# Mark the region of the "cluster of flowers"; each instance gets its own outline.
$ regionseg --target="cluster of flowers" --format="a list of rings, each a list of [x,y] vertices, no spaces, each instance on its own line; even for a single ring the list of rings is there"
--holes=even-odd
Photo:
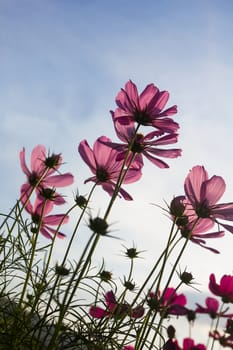
[[[216,320],[215,328],[209,330],[209,337],[213,339],[212,348],[216,339],[220,346],[227,347],[233,349],[233,313],[229,313],[229,306],[224,309],[224,305],[233,303],[233,276],[229,275],[223,275],[221,279],[219,285],[216,281],[215,275],[212,273],[209,278],[209,290],[215,295],[221,298],[221,307],[219,301],[219,300],[213,297],[207,297],[205,301],[205,306],[196,303],[196,310],[190,310],[185,308],[183,303],[178,303],[179,306],[184,308],[184,313],[187,317],[190,322],[194,322],[197,314],[208,314],[213,321]],[[183,341],[183,347],[180,347],[175,337],[175,329],[173,326],[169,326],[167,330],[169,340],[164,344],[164,350],[188,350],[193,349],[202,350],[206,350],[207,346],[203,344],[196,344],[192,338],[185,338]],[[220,333],[218,329],[217,330],[220,318],[227,318],[225,326],[224,332]]]
[[[219,340],[221,345],[233,348],[233,314],[229,314],[227,309],[219,309],[219,301],[212,297],[207,297],[205,306],[197,305],[196,310],[189,310],[186,305],[187,301],[185,295],[176,293],[182,283],[189,285],[194,277],[186,272],[180,274],[181,283],[176,289],[169,286],[179,260],[175,264],[163,290],[161,284],[165,265],[178,231],[185,240],[184,248],[190,241],[216,253],[220,252],[214,248],[206,246],[206,239],[223,237],[225,229],[233,234],[233,227],[224,221],[233,221],[233,203],[218,203],[225,191],[226,186],[222,177],[214,175],[210,178],[204,166],[196,165],[189,172],[184,183],[184,194],[173,198],[167,209],[170,218],[177,231],[169,238],[167,247],[151,272],[132,303],[127,302],[124,297],[118,301],[112,289],[104,294],[104,307],[98,306],[99,301],[96,295],[95,303],[89,306],[88,313],[93,320],[112,320],[121,322],[126,317],[135,320],[142,320],[139,338],[135,340],[135,349],[142,349],[147,340],[142,337],[150,332],[144,330],[155,321],[155,315],[149,323],[152,314],[161,316],[151,345],[160,331],[163,319],[173,315],[178,316],[185,315],[192,322],[195,318],[196,313],[207,313],[213,318],[228,317],[226,331],[223,335],[216,329],[209,335],[215,340]],[[115,199],[121,197],[126,200],[132,200],[132,196],[121,186],[138,181],[141,177],[144,164],[144,157],[161,169],[169,166],[162,158],[175,158],[181,155],[181,149],[164,147],[178,142],[179,124],[170,117],[177,113],[177,106],[164,109],[169,97],[168,91],[161,91],[153,84],[149,84],[140,95],[133,81],[128,81],[125,86],[116,96],[117,107],[111,114],[114,127],[120,142],[114,142],[106,136],[98,137],[92,149],[86,140],[82,140],[78,147],[78,153],[91,170],[92,176],[84,181],[94,183],[90,195],[98,184],[110,195],[110,201],[103,217],[89,218],[89,226],[95,238],[91,247],[87,246],[75,271],[67,290],[73,286],[73,282],[78,280],[71,294],[71,300],[91,259],[100,236],[108,234],[107,219]],[[59,230],[69,219],[68,213],[52,214],[54,207],[66,203],[64,198],[56,189],[67,186],[75,182],[72,173],[61,174],[62,154],[46,154],[45,146],[39,145],[32,150],[30,168],[26,163],[24,147],[20,154],[21,167],[27,178],[20,191],[20,199],[24,209],[31,215],[31,230],[33,234],[40,233],[54,242],[55,237],[64,238],[65,234]],[[222,298],[223,303],[233,303],[233,276],[224,275],[218,285],[214,274],[210,275],[209,288],[212,293]],[[180,346],[175,338],[175,330],[171,325],[168,329],[168,340],[163,346],[165,350],[179,350]],[[201,344],[195,345],[194,340],[186,337],[183,344],[183,350],[197,349],[204,350],[205,346]],[[90,198],[78,194],[75,199],[75,204],[85,212]],[[153,283],[151,289],[147,285],[162,260],[162,265],[157,277],[153,277],[157,284]],[[67,308],[63,304],[59,324],[63,322]],[[120,347],[125,350],[133,350],[133,346],[127,342]],[[126,290],[134,290],[134,285],[126,280]],[[63,264],[56,271],[63,275],[66,271]],[[69,250],[75,234],[76,229],[69,243]],[[27,283],[25,283],[21,302],[25,293]],[[219,227],[214,232],[210,232],[215,226]],[[146,297],[140,297],[146,291]],[[34,204],[31,202],[35,194]],[[65,257],[69,256],[67,250]],[[64,300],[68,299],[68,293]],[[81,274],[76,278],[77,273]]]

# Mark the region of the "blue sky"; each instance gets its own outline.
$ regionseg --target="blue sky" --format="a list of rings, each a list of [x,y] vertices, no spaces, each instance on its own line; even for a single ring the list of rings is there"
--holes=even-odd
[[[41,143],[53,151],[62,152],[65,162],[64,171],[73,171],[76,182],[68,194],[71,198],[77,186],[82,193],[86,193],[89,187],[83,185],[84,179],[91,175],[77,153],[78,143],[85,137],[91,145],[98,136],[105,135],[116,139],[108,110],[115,109],[114,99],[117,93],[129,78],[137,84],[140,91],[149,83],[153,83],[161,89],[170,91],[169,105],[178,104],[178,112],[176,119],[180,124],[180,138],[179,145],[183,150],[183,156],[176,160],[170,160],[170,170],[161,170],[146,162],[142,181],[127,188],[135,200],[131,204],[118,201],[111,216],[115,234],[125,239],[124,244],[135,242],[140,249],[146,249],[149,262],[157,254],[169,227],[169,222],[151,202],[163,205],[163,200],[169,201],[173,196],[183,193],[183,181],[189,169],[196,164],[204,165],[210,173],[223,176],[228,186],[223,201],[233,201],[232,123],[233,79],[232,63],[233,59],[232,35],[233,31],[232,16],[233,4],[231,0],[189,1],[185,0],[135,1],[83,1],[42,0],[34,1],[0,0],[0,104],[1,126],[0,130],[1,192],[0,205],[7,211],[18,196],[19,187],[24,178],[19,165],[18,153],[24,145],[28,156],[35,145]],[[224,239],[209,242],[223,253],[217,256],[191,244],[184,258],[182,267],[188,266],[204,289],[210,272],[215,271],[218,276],[224,273],[232,274],[231,247],[233,240],[229,232]],[[113,250],[108,257],[113,270],[125,268],[119,260],[120,241],[113,244],[110,239],[105,245]],[[97,197],[100,201],[94,209],[97,214],[110,198],[99,192]],[[63,243],[57,243],[57,255],[62,254]],[[139,270],[142,275],[146,265],[144,260]]]

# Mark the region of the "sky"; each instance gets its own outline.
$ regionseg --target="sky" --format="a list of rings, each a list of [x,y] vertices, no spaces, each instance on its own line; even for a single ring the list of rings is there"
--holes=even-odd
[[[167,90],[171,95],[167,106],[178,105],[178,113],[174,118],[180,125],[178,146],[183,150],[182,157],[169,161],[170,169],[159,169],[146,160],[141,181],[125,187],[135,200],[130,203],[118,199],[109,218],[113,234],[121,240],[107,238],[101,242],[98,253],[100,262],[104,251],[106,266],[115,273],[124,273],[126,261],[122,257],[122,246],[132,246],[133,242],[143,253],[144,259],[138,260],[136,280],[140,281],[161,250],[170,229],[170,220],[164,215],[162,210],[151,203],[162,206],[176,195],[183,194],[183,184],[188,171],[195,165],[204,165],[210,175],[220,175],[225,179],[227,186],[222,202],[233,202],[233,178],[232,145],[233,120],[231,105],[233,98],[233,73],[232,69],[233,53],[232,39],[233,25],[233,2],[229,0],[199,0],[195,1],[179,0],[118,1],[92,0],[41,0],[35,1],[0,0],[0,128],[1,194],[0,198],[1,212],[8,212],[19,195],[19,189],[25,178],[19,166],[19,151],[25,147],[28,160],[34,145],[43,144],[50,150],[62,154],[65,163],[62,171],[71,171],[75,177],[75,184],[65,191],[68,203],[72,203],[77,187],[81,194],[87,194],[91,186],[82,184],[91,173],[82,161],[77,150],[80,140],[87,139],[90,145],[103,134],[117,141],[109,111],[115,109],[115,96],[130,78],[141,92],[148,83],[153,83],[161,90]],[[216,255],[190,243],[179,267],[192,272],[202,291],[206,292],[210,272],[215,272],[217,277],[233,273],[231,261],[233,238],[227,231],[224,238],[207,242],[212,246],[220,250],[222,254]],[[102,214],[109,200],[109,196],[98,189],[93,199],[93,215]],[[84,241],[82,236],[72,250],[72,258],[76,258]],[[64,241],[56,243],[56,259],[60,259],[64,250]],[[73,217],[66,230],[67,237],[72,234]],[[84,236],[88,234],[85,223],[83,228]]]

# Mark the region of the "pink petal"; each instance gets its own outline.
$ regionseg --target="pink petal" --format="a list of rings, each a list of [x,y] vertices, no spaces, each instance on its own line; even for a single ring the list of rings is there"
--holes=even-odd
[[[93,147],[93,151],[96,163],[97,165],[98,163],[98,167],[103,167],[105,168],[108,163],[112,153],[113,154],[114,154],[112,149],[104,144],[104,142],[110,142],[112,141],[108,138],[104,136],[100,136],[95,142]]]
[[[141,178],[142,175],[141,168],[130,168],[127,172],[126,176],[124,178],[123,183],[126,184],[133,183],[137,181]],[[138,166],[138,163],[137,164]]]
[[[156,97],[155,106],[152,108],[156,108],[158,111],[158,112],[162,111],[166,104],[169,98],[169,93],[166,91],[162,91],[158,93]]]
[[[31,156],[31,167],[32,171],[34,171],[39,174],[42,174],[45,168],[45,164],[44,163],[46,156],[46,150],[45,146],[41,145],[37,145],[32,151]]]
[[[109,314],[106,312],[107,311],[99,307],[95,306],[91,306],[89,312],[89,313],[92,317],[97,318],[99,319],[107,316]]]
[[[224,224],[221,223],[222,228],[223,227],[228,231],[232,233],[233,233],[233,226],[228,225]]]
[[[217,313],[219,307],[219,303],[217,299],[209,297],[207,297],[206,300],[206,304],[209,311],[212,312]]]
[[[225,235],[224,231],[216,231],[218,232],[214,232],[198,235],[199,234],[195,234],[191,237],[200,237],[204,239],[215,238],[220,238],[224,236]]]
[[[28,176],[30,176],[31,173],[26,164],[25,157],[25,148],[23,148],[20,152],[20,161],[21,167],[24,173]]]
[[[159,114],[160,117],[173,115],[177,113],[177,106],[175,105],[165,110]]]
[[[124,199],[127,200],[133,200],[132,196],[122,188],[120,188],[119,192]]]
[[[41,201],[41,197],[37,197],[34,204],[34,209],[35,213],[39,215],[39,216],[43,216],[43,218],[52,211],[52,210],[54,206],[54,202],[49,200],[46,200],[46,202],[43,198]]]
[[[179,128],[179,124],[174,121],[173,119],[169,118],[156,118],[152,121],[152,125],[157,128],[163,131],[163,132],[172,133],[176,132]],[[159,116],[161,117],[161,113]]]
[[[204,195],[207,200],[209,205],[212,205],[218,202],[219,199],[221,198],[225,191],[226,186],[225,182],[222,177],[218,176],[214,176],[210,178],[210,179],[206,181],[204,185],[205,187],[205,193]]]
[[[124,110],[127,110],[131,112],[136,108],[139,108],[139,102],[138,91],[136,86],[132,81],[128,81],[125,85],[125,90],[122,89],[118,94],[116,97],[116,102],[118,106]]]
[[[185,338],[183,341],[183,350],[192,350],[190,349],[194,348],[194,343],[193,339],[189,338]]]
[[[33,211],[32,205],[30,201],[29,202],[29,198],[32,192],[32,187],[27,183],[26,183],[21,186],[20,193],[21,194],[20,199],[23,205],[25,205],[25,208],[28,213],[32,213]]]
[[[154,108],[155,104],[157,104],[157,94],[159,93],[159,89],[153,84],[150,84],[146,86],[146,87],[140,95],[140,109],[142,110],[146,110],[146,109],[150,110],[150,109]]]
[[[61,223],[64,224],[68,222],[69,220],[69,216],[62,214],[53,214],[55,215],[50,215],[43,218],[43,224],[50,225],[60,225]]]
[[[151,143],[157,146],[160,145],[166,145],[176,143],[178,140],[178,134],[176,133],[173,133],[166,135],[159,138],[153,142]],[[147,139],[148,135],[150,135],[149,133],[147,136],[146,134],[145,140]]]
[[[207,180],[208,178],[208,174],[203,166],[196,166],[191,169],[191,170],[185,180],[184,188],[185,190],[186,195],[192,204],[197,202],[201,202],[203,198],[202,199],[201,189],[203,182]]]
[[[169,168],[169,165],[162,160],[159,159],[152,156],[147,152],[143,152],[144,155],[147,159],[160,168]]]
[[[212,215],[213,213],[214,217],[219,218],[225,220],[233,221],[233,203],[223,203],[216,205],[212,210]]]
[[[130,79],[125,85],[125,89],[126,95],[127,97],[125,101],[125,105],[128,105],[128,108],[131,109],[131,107],[139,109],[139,97],[137,87]]]
[[[84,161],[89,167],[94,174],[95,174],[96,168],[96,164],[93,152],[86,140],[84,140],[80,142],[78,149],[80,155]]]
[[[149,152],[160,157],[171,158],[176,158],[180,156],[181,156],[182,150],[180,149],[164,149],[154,148],[146,147],[144,154]]]
[[[73,183],[74,181],[74,176],[70,173],[65,173],[67,174],[53,175],[46,177],[44,181],[42,182],[48,186],[55,187],[64,187],[69,185]]]
[[[66,237],[66,235],[60,232],[56,232],[58,231],[47,226],[42,226],[40,230],[40,231],[42,234],[43,235],[47,238],[52,239],[55,234],[58,238],[62,239]]]
[[[195,225],[192,231],[193,234],[196,234],[205,232],[211,229],[215,224],[212,219],[206,218],[202,218],[204,219],[199,219],[197,223]],[[189,227],[192,228],[193,224],[194,223],[190,223]]]
[[[45,227],[41,227],[40,230],[41,234],[45,237],[49,239],[50,239],[54,238],[52,236]]]

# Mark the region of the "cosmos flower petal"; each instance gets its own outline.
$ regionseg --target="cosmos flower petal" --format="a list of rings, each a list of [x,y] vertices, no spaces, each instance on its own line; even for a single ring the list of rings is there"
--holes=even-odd
[[[203,199],[201,191],[202,187],[202,183],[208,180],[208,174],[204,167],[202,166],[194,166],[190,171],[187,177],[186,177],[184,186],[186,195],[189,200],[193,205],[197,202],[199,202]]]
[[[73,183],[74,181],[74,176],[70,173],[66,173],[64,174],[48,176],[44,181],[44,185],[45,184],[52,187],[54,186],[57,187],[64,187],[69,185]]]
[[[55,215],[51,215],[44,217],[43,222],[44,224],[49,225],[60,225],[61,223],[64,224],[68,222],[69,220],[69,216],[64,216],[64,214],[53,214]]]
[[[21,168],[26,175],[28,176],[30,175],[30,171],[27,166],[26,164],[25,157],[25,148],[23,148],[20,152],[20,162]]]
[[[89,167],[94,174],[95,172],[96,165],[95,158],[93,152],[88,143],[86,140],[84,140],[79,143],[78,150],[80,155],[84,161]]]
[[[205,196],[208,200],[208,203],[211,205],[216,203],[221,198],[225,191],[226,187],[225,181],[224,181],[222,177],[218,176],[214,176],[207,180],[206,180],[204,184],[205,188]]]
[[[226,220],[233,221],[233,203],[222,203],[214,206],[213,210],[214,214],[215,217],[218,218]]]
[[[31,153],[31,169],[34,171],[42,174],[42,173],[45,168],[44,159],[45,161],[46,155],[46,150],[45,146],[41,145],[36,145],[38,146],[34,147]]]
[[[150,84],[146,86],[146,87],[140,95],[140,109],[143,110],[147,108],[150,110],[154,108],[156,106],[160,110],[164,109],[162,108],[164,107],[160,108],[156,105],[159,104],[158,98],[159,90],[154,84]],[[167,97],[167,99],[164,105],[165,105],[168,99]]]
[[[105,310],[100,307],[96,306],[91,306],[89,312],[90,315],[95,318],[100,319],[106,317],[109,313]]]

